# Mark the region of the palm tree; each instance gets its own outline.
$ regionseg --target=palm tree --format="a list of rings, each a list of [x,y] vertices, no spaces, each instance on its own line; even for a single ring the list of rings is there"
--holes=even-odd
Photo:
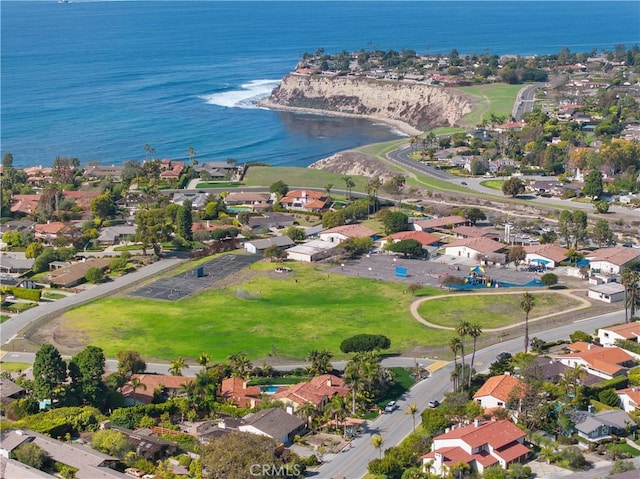
[[[477,339],[482,333],[482,329],[478,323],[470,323],[467,332],[469,336],[473,339],[473,349],[472,356],[470,364],[470,371],[468,385],[469,390],[471,389],[472,373],[474,365],[475,357],[477,346]]]
[[[413,423],[413,432],[415,432],[415,416],[418,411],[417,403],[413,401],[413,403],[408,405],[405,413],[408,415],[411,415]]]
[[[310,402],[306,402],[298,408],[296,412],[300,417],[306,421],[307,428],[309,428],[313,420],[313,418],[318,411],[315,405]]]
[[[327,194],[328,198],[331,198],[331,192],[333,185],[332,183],[327,183],[329,184],[325,185],[325,191]]]
[[[241,352],[231,354],[228,358],[231,363],[232,373],[233,376],[241,378],[245,378],[248,371],[252,369],[252,366],[246,354]]]
[[[382,454],[382,446],[384,442],[382,436],[378,434],[374,434],[372,437],[371,443],[379,452],[379,457],[381,460]]]
[[[194,148],[190,146],[187,147],[187,152],[190,159],[191,165],[192,166],[194,166],[198,164],[197,160],[195,159],[196,157],[196,152]]]
[[[377,209],[377,192],[380,188],[382,184],[379,177],[375,177],[370,179],[365,186],[365,192],[370,196],[373,201],[373,212],[375,213]]]
[[[179,357],[179,358],[171,362],[169,370],[170,374],[174,376],[182,376],[182,370],[186,368],[190,368],[186,362],[185,358],[181,357]]]
[[[460,338],[461,364],[462,362],[461,379],[460,383],[463,390],[466,384],[465,377],[465,337],[468,333],[470,325],[468,322],[462,321],[458,321],[456,328],[456,332]]]
[[[336,430],[340,429],[339,428],[339,421],[343,420],[346,416],[347,411],[347,407],[343,397],[335,394],[327,406],[327,412],[334,418],[335,422]]]
[[[321,351],[317,350],[311,350],[306,358],[306,360],[311,362],[311,364],[308,368],[309,372],[312,376],[316,376],[324,374],[329,372],[334,368],[330,362],[332,355],[327,349]]]
[[[625,323],[631,322],[635,316],[636,306],[638,300],[640,289],[639,283],[640,281],[640,272],[630,268],[624,268],[621,273],[621,282],[625,288]]]
[[[529,292],[525,292],[522,297],[520,305],[525,314],[525,322],[524,345],[524,349],[525,355],[528,351],[529,341],[529,323],[528,325],[529,318],[529,314],[535,305],[535,299],[533,295]]]
[[[355,184],[351,177],[349,176],[345,176],[342,178],[345,183],[347,194],[347,199],[350,200],[351,198],[351,191]]]
[[[132,385],[133,395],[133,401],[135,406],[136,400],[136,392],[138,388],[141,388],[146,391],[147,390],[147,386],[137,377],[133,377],[130,381],[131,387]]]
[[[356,398],[361,385],[364,379],[363,374],[361,361],[357,361],[355,358],[347,364],[345,368],[345,378],[346,382],[350,385],[351,389],[352,401],[352,415],[356,415]]]
[[[457,356],[461,346],[461,341],[459,337],[454,337],[450,339],[449,346],[451,350],[454,354],[454,370],[452,373],[453,386],[454,392],[457,392],[458,386],[458,376],[459,370],[458,372]]]
[[[207,367],[210,360],[210,355],[207,353],[203,352],[198,358],[198,363],[201,367],[202,365],[203,370],[207,370]]]

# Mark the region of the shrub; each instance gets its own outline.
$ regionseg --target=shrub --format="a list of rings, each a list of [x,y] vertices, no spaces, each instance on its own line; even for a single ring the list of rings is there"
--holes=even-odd
[[[340,350],[344,353],[371,351],[377,349],[388,349],[391,344],[389,338],[383,335],[359,334],[343,340],[340,346]]]
[[[15,287],[17,288],[12,288],[12,294],[17,298],[23,299],[36,302],[39,302],[41,298],[41,290],[30,289],[24,288],[19,288]]]

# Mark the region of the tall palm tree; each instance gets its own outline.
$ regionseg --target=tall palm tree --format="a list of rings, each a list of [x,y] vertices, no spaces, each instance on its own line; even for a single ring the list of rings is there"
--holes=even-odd
[[[131,387],[132,385],[133,395],[133,400],[135,406],[136,400],[136,392],[138,388],[140,388],[146,391],[147,387],[138,377],[133,377],[130,381]]]
[[[231,364],[232,374],[233,376],[241,378],[245,378],[247,374],[253,367],[250,361],[245,353],[239,352],[231,355],[228,358]]]
[[[325,374],[332,371],[333,367],[330,361],[333,355],[326,349],[321,351],[317,350],[311,350],[305,360],[312,362],[308,369],[311,375],[314,376]]]
[[[449,346],[451,350],[454,354],[454,370],[452,374],[453,386],[454,392],[457,392],[458,388],[458,373],[459,375],[457,360],[458,353],[460,350],[461,342],[459,337],[452,337],[449,342]]]
[[[533,295],[529,292],[525,292],[522,297],[520,305],[525,314],[525,322],[524,345],[524,352],[527,353],[529,345],[529,315],[531,311],[535,305],[535,299]]]
[[[456,332],[460,338],[460,347],[462,368],[461,373],[460,383],[463,390],[466,385],[465,376],[465,337],[467,336],[470,325],[467,321],[458,321],[455,328]]]
[[[374,434],[372,437],[371,443],[379,452],[379,457],[381,460],[382,454],[382,446],[384,442],[383,437],[379,434]]]
[[[335,395],[327,405],[327,411],[335,421],[336,430],[340,429],[339,428],[339,421],[343,420],[346,416],[347,411],[347,407],[343,397]]]
[[[640,272],[630,268],[624,268],[621,273],[621,282],[625,288],[625,323],[631,322],[635,316],[636,306],[640,291]]]
[[[345,185],[347,193],[347,199],[350,200],[351,198],[351,193],[352,189],[355,185],[355,183],[351,177],[349,176],[345,176],[342,178],[345,183]]]
[[[415,432],[415,426],[416,428],[415,421],[415,416],[418,411],[417,403],[414,400],[414,402],[408,405],[405,413],[408,415],[411,415],[413,423],[413,432]]]
[[[482,329],[478,323],[470,323],[467,333],[473,340],[473,349],[472,356],[470,364],[470,372],[469,376],[468,385],[469,390],[471,389],[472,375],[477,347],[477,339],[482,333]]]
[[[170,366],[169,371],[171,375],[176,376],[182,376],[182,370],[186,368],[190,368],[186,362],[186,358],[180,357],[170,363]]]
[[[345,368],[345,378],[346,382],[350,385],[351,389],[352,401],[352,415],[355,415],[356,411],[356,401],[357,395],[361,386],[364,381],[363,372],[363,368],[360,360],[356,360],[355,358],[347,364]]]
[[[314,404],[310,402],[306,402],[298,408],[296,412],[298,416],[305,420],[307,428],[309,429],[311,424],[313,421],[313,417],[317,414],[318,410]]]
[[[196,166],[198,163],[196,159],[196,152],[194,148],[190,146],[187,147],[187,152],[190,159],[191,166]]]
[[[332,197],[331,196],[331,192],[333,185],[332,183],[327,183],[329,184],[325,185],[325,191],[327,194],[328,198]]]
[[[207,370],[207,367],[210,360],[210,356],[208,353],[204,352],[199,356],[197,361],[200,366],[202,366],[203,370]]]

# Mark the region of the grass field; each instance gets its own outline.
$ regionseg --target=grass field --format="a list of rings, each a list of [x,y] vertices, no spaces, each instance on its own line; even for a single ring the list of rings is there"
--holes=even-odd
[[[292,264],[293,274],[274,278],[272,264],[258,263],[249,268],[256,274],[242,283],[243,295],[254,299],[240,299],[237,294],[239,285],[220,290],[212,290],[175,302],[117,297],[102,299],[65,313],[62,319],[64,330],[71,331],[80,345],[91,344],[101,347],[110,358],[122,349],[135,349],[148,358],[173,359],[179,356],[195,358],[203,352],[209,353],[214,360],[222,360],[233,353],[241,351],[254,359],[276,353],[282,357],[304,358],[311,349],[328,349],[337,357],[345,357],[338,348],[342,340],[357,333],[385,334],[392,340],[391,352],[405,351],[419,345],[446,344],[450,335],[426,328],[411,317],[408,307],[413,298],[403,293],[406,286],[398,283],[386,283],[364,278],[351,278],[326,273],[308,265]]]
[[[8,372],[15,373],[22,372],[24,371],[32,366],[30,363],[12,362],[8,362],[0,361],[0,371],[4,372]]]
[[[500,327],[517,322],[524,321],[524,316],[520,304],[522,298],[520,294],[490,295],[460,296],[454,299],[446,298],[429,300],[421,304],[418,311],[424,319],[434,324],[453,328],[460,319],[476,322],[484,329],[488,329]],[[565,295],[549,292],[535,293],[535,305],[530,314],[530,319],[578,306],[580,302]]]
[[[332,184],[334,190],[345,190],[345,184],[343,175],[326,171],[306,168],[290,167],[274,167],[252,166],[248,168],[243,182],[248,186],[269,186],[275,182],[281,180],[291,187],[302,186],[314,188],[324,188],[328,184]],[[360,176],[352,176],[352,179],[356,184],[353,191],[364,191],[364,187],[368,179]]]
[[[498,116],[510,116],[512,112],[513,106],[518,92],[524,85],[515,85],[497,84],[490,84],[456,88],[458,90],[476,97],[480,100],[475,109],[463,117],[461,123],[471,127],[482,123],[483,119],[489,119],[489,115],[492,113]]]
[[[481,185],[489,188],[497,190],[502,191],[502,185],[504,184],[504,180],[500,179],[493,179],[491,180],[487,180],[480,183]]]

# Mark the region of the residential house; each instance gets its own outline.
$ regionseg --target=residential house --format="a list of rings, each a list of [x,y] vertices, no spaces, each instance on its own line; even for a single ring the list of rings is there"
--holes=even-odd
[[[253,408],[260,403],[262,394],[260,386],[248,386],[246,379],[235,377],[232,377],[223,379],[220,390],[220,397],[226,401],[229,401],[239,407],[246,408]]]
[[[294,210],[298,210],[318,212],[326,208],[329,199],[321,192],[312,190],[292,190],[280,199],[280,203],[283,208]]]
[[[120,392],[125,398],[125,405],[142,404],[148,404],[152,403],[154,397],[154,393],[161,393],[169,397],[181,395],[185,384],[193,381],[193,377],[153,374],[134,374],[129,382],[120,388]],[[139,380],[138,386],[134,389],[132,382],[133,378]]]
[[[241,175],[244,169],[242,166],[237,165],[236,160],[229,160],[231,161],[219,162],[208,162],[199,164],[195,166],[194,170],[199,173],[200,177],[204,179],[205,177],[214,181],[221,181],[234,178],[236,176]]]
[[[285,249],[291,246],[295,246],[295,242],[285,235],[281,236],[276,236],[268,238],[249,241],[244,243],[244,248],[248,253],[257,254],[261,254],[268,248],[272,246],[276,246],[280,249]]]
[[[11,254],[0,254],[0,273],[5,274],[21,274],[31,270],[35,259],[31,258],[31,259],[22,258]]]
[[[301,433],[305,428],[305,421],[279,408],[268,408],[244,417],[245,424],[239,426],[239,431],[251,433],[272,438],[278,442],[287,445],[291,444],[295,435]]]
[[[373,238],[376,234],[375,231],[361,224],[350,224],[339,226],[322,231],[319,235],[321,240],[326,242],[339,243],[348,239],[365,238],[369,237]]]
[[[325,374],[320,376],[314,377],[311,381],[298,383],[292,386],[286,386],[279,388],[277,392],[272,395],[271,399],[280,401],[289,406],[295,411],[305,404],[313,404],[317,410],[322,411],[325,405],[330,402],[332,397],[337,396],[343,397],[347,396],[350,390],[345,384],[344,380],[332,374]]]
[[[471,238],[488,237],[496,240],[500,237],[499,233],[482,228],[471,226],[462,225],[454,228],[449,232],[457,238],[462,239]]]
[[[9,379],[4,378],[0,378],[0,399],[1,403],[5,405],[10,403],[25,396],[26,394],[26,390],[20,386]]]
[[[447,432],[434,438],[431,452],[422,456],[423,470],[439,477],[447,474],[457,465],[462,462],[468,464],[472,470],[482,473],[487,467],[498,465],[506,470],[510,464],[517,462],[524,462],[531,451],[524,444],[525,432],[507,420],[483,422],[476,419],[472,424],[453,428]]]
[[[614,282],[613,282],[590,286],[588,290],[588,297],[597,300],[608,303],[623,301],[625,298],[625,287],[621,284]]]
[[[525,126],[526,122],[524,121],[518,121],[516,122],[510,122],[494,126],[493,130],[499,133],[504,133],[508,131],[519,131]]]
[[[594,442],[609,438],[613,435],[625,435],[629,432],[637,428],[635,421],[625,412],[621,410],[606,410],[598,413],[592,413],[584,411],[578,411],[572,414],[571,417],[574,427],[575,432],[580,436],[590,441]]]
[[[4,479],[58,479],[57,476],[51,475],[45,472],[39,470],[13,459],[8,459],[3,456],[0,456],[0,477]]]
[[[627,323],[598,329],[598,339],[600,344],[605,347],[615,346],[615,342],[618,340],[628,340],[636,343],[640,343],[640,322],[636,321],[636,322]]]
[[[136,227],[132,225],[116,225],[102,228],[97,239],[100,244],[116,245],[125,242],[132,242],[136,233]]]
[[[77,469],[74,477],[78,479],[125,479],[126,475],[117,471],[116,467],[120,461],[116,458],[92,449],[87,446],[71,442],[63,442],[35,432],[26,430],[7,430],[2,432],[0,443],[0,456],[11,460],[13,451],[25,443],[33,443],[45,452],[55,461]],[[23,478],[19,476],[14,479]]]
[[[287,228],[294,225],[295,220],[294,215],[275,212],[266,212],[261,216],[253,216],[248,219],[247,226],[255,233],[264,233],[270,230],[277,229]]]
[[[50,222],[43,224],[36,224],[34,228],[35,232],[34,237],[45,242],[51,242],[56,239],[65,236],[74,234],[78,232],[78,229],[67,223],[59,222]]]
[[[247,192],[230,192],[224,199],[224,203],[229,207],[239,206],[248,207],[253,211],[263,210],[267,208],[271,207],[271,196],[269,193]]]
[[[86,281],[85,276],[89,269],[95,267],[105,271],[108,267],[112,259],[107,257],[105,258],[90,258],[81,262],[71,264],[55,270],[47,275],[46,279],[51,285],[64,288],[72,288]]]
[[[514,390],[522,385],[521,381],[517,378],[508,374],[493,376],[487,379],[477,392],[474,394],[473,399],[479,403],[485,409],[504,408],[511,396]]]
[[[611,379],[618,376],[626,375],[628,370],[636,365],[635,358],[621,348],[615,347],[603,347],[590,343],[578,342],[567,346],[570,352],[566,354],[554,355],[554,359],[570,367],[575,367],[577,364],[583,366],[587,372],[604,379]]]
[[[81,207],[85,212],[89,212],[90,210],[91,201],[101,194],[100,190],[96,188],[87,189],[64,191],[61,196],[65,199],[71,199],[75,202],[77,206]]]
[[[15,195],[12,195],[11,200],[10,211],[13,213],[20,213],[24,215],[29,215],[35,212],[38,206],[41,196],[40,194],[19,194]]]
[[[443,217],[435,218],[424,220],[414,221],[413,223],[414,229],[426,232],[443,231],[450,230],[457,226],[467,224],[469,223],[468,219],[461,216],[447,216]]]
[[[496,253],[504,249],[505,245],[489,238],[480,237],[478,238],[470,238],[458,240],[445,246],[445,254],[451,256],[479,260],[481,260],[488,256]]]
[[[625,266],[634,261],[640,260],[640,250],[635,248],[615,247],[601,248],[594,251],[585,258],[590,261],[590,267],[592,272],[608,275],[614,275],[619,274]]]
[[[0,274],[0,283],[3,287],[16,288],[35,289],[39,289],[39,284],[32,280],[27,278],[23,278],[15,276],[11,276]],[[0,266],[0,272],[5,265],[2,264]],[[4,258],[0,257],[0,261],[4,261]]]
[[[640,388],[636,386],[618,390],[616,392],[620,400],[621,405],[625,412],[632,413],[636,413],[640,411]]]
[[[542,376],[546,382],[558,383],[565,375],[567,370],[571,370],[574,369],[553,359],[539,356],[535,359],[540,369]],[[590,385],[598,383],[602,381],[602,378],[595,376],[585,371],[579,382],[584,385]]]
[[[566,260],[569,252],[569,250],[565,248],[549,243],[545,244],[529,245],[523,247],[525,252],[525,262],[528,264],[544,265],[546,268],[551,269],[557,267],[561,262]]]
[[[209,194],[204,192],[191,192],[187,191],[185,192],[177,192],[173,194],[171,202],[178,205],[183,205],[185,201],[189,201],[191,204],[191,210],[200,210],[204,209],[206,205],[209,200]]]
[[[14,231],[18,232],[22,234],[33,232],[36,222],[29,220],[22,219],[24,220],[11,220],[4,223],[0,225],[0,236],[6,232],[10,231]]]
[[[124,166],[119,166],[113,165],[109,166],[105,165],[92,165],[84,167],[83,173],[84,177],[90,180],[96,180],[110,178],[116,182],[120,182],[122,173],[124,170]]]
[[[160,173],[159,178],[165,180],[178,180],[183,171],[185,167],[185,161],[175,161],[168,159],[164,159],[160,161]]]
[[[110,420],[105,420],[100,425],[100,429],[108,429],[117,431],[123,434],[138,456],[152,462],[165,459],[176,454],[178,448],[178,444],[152,435],[152,430],[148,428],[141,428],[134,431],[129,429],[116,426],[111,424]]]
[[[295,261],[306,262],[317,262],[329,258],[341,250],[337,249],[338,244],[320,240],[312,240],[294,246],[286,250],[287,258]]]

